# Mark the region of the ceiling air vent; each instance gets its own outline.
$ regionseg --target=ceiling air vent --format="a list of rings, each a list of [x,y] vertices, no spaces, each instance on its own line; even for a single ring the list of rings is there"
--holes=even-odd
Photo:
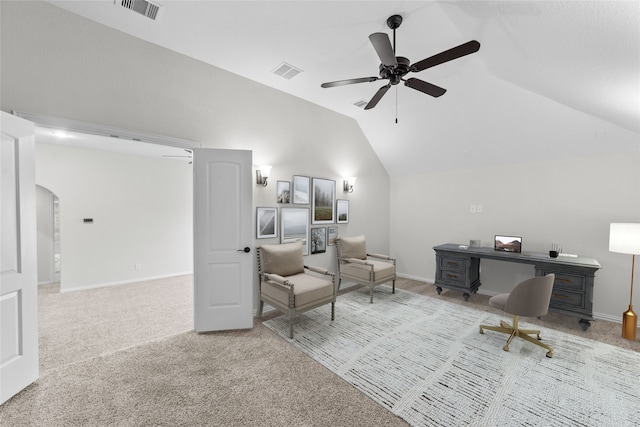
[[[364,108],[368,103],[369,102],[363,99],[355,102],[352,104],[359,108]]]
[[[283,62],[271,72],[279,76],[289,80],[302,72],[302,70],[284,62]]]
[[[161,5],[144,0],[116,0],[116,3],[125,8],[131,10],[140,14],[152,20],[157,21],[161,10]]]

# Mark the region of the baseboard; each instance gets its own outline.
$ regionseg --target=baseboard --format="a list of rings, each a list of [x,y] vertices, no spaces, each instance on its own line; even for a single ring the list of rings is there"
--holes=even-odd
[[[117,286],[140,282],[154,280],[162,279],[181,276],[187,275],[191,275],[194,273],[191,271],[189,272],[185,272],[154,276],[136,278],[134,279],[122,281],[110,282],[86,286],[69,288],[65,289],[61,287],[60,292],[62,293],[80,291],[93,289],[113,286]]]
[[[402,278],[414,280],[427,283],[428,284],[433,284],[435,280],[434,278],[427,278],[416,276],[400,273],[396,273],[397,277]]]

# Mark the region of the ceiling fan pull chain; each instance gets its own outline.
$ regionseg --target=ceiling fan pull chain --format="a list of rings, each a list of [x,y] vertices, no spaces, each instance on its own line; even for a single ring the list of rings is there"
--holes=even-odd
[[[395,122],[397,125],[398,121],[398,88],[396,84],[396,115]],[[394,31],[395,33],[395,30]]]

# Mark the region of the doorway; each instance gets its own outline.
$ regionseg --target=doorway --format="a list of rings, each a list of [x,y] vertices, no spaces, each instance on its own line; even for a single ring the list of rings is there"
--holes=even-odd
[[[37,237],[38,271],[38,277],[37,281],[38,285],[60,284],[61,276],[60,229],[60,215],[59,211],[60,203],[59,198],[52,192],[48,189],[40,185],[36,185],[36,215]]]

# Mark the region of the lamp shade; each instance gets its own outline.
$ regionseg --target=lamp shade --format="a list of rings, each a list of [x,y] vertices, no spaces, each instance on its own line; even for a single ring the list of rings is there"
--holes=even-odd
[[[270,176],[270,172],[272,168],[272,166],[270,165],[261,165],[259,168],[262,176],[263,178],[267,178]]]
[[[640,255],[640,223],[611,223],[610,228],[609,251],[613,252],[629,254]]]

